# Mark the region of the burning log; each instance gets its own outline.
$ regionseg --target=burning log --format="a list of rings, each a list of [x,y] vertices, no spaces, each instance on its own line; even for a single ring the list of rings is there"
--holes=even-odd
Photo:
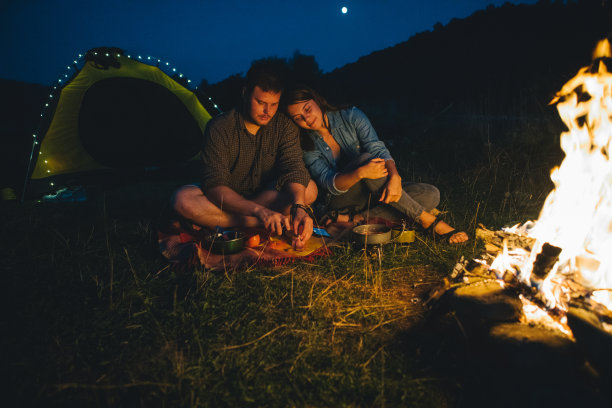
[[[485,244],[485,248],[488,254],[495,255],[501,253],[503,247],[503,243],[505,240],[509,249],[522,248],[527,251],[531,251],[537,239],[528,236],[520,235],[502,230],[494,231],[487,229],[484,225],[480,224],[476,231],[476,237],[482,239]]]
[[[541,252],[537,256],[533,266],[532,277],[534,276],[540,280],[544,280],[548,275],[558,261],[562,249],[558,247],[545,243],[543,244]]]

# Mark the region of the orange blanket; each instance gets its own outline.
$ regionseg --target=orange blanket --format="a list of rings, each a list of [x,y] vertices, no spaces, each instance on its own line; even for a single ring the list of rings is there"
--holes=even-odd
[[[254,247],[245,249],[237,253],[229,255],[214,254],[207,249],[205,244],[202,240],[203,234],[186,231],[175,221],[167,230],[158,232],[158,241],[161,253],[172,263],[182,265],[202,265],[207,268],[217,269],[222,268],[230,268],[245,264],[250,265],[260,264],[265,265],[279,265],[287,263],[298,258],[309,260],[321,256],[326,256],[330,253],[328,246],[334,243],[334,239],[313,236],[307,243],[303,251],[295,251],[286,237],[270,236],[268,232],[262,229],[251,228],[247,229],[241,229],[247,236],[257,234],[261,237],[260,244]]]
[[[260,244],[252,248],[246,248],[240,252],[230,255],[221,255],[210,252],[202,241],[202,237],[206,233],[190,232],[181,227],[179,221],[173,221],[162,231],[158,231],[158,241],[161,253],[172,263],[178,265],[202,265],[207,268],[216,269],[232,268],[241,265],[256,265],[269,266],[282,265],[297,259],[310,260],[330,254],[330,248],[342,241],[351,240],[352,222],[339,222],[328,225],[326,229],[333,238],[311,237],[303,251],[295,251],[285,237],[271,236],[264,229],[256,228],[241,229],[247,236],[257,234],[262,238]],[[370,223],[380,223],[392,226],[398,224],[378,217],[369,220]]]

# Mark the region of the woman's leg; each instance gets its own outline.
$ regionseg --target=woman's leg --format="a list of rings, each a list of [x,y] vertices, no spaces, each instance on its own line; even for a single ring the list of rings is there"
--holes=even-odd
[[[371,193],[369,187],[364,184],[364,179],[351,187],[345,193],[338,195],[332,195],[326,207],[330,210],[341,210],[351,208],[358,212],[366,208],[368,204],[368,200]],[[345,172],[349,172],[360,166],[370,160],[372,156],[368,153],[363,153],[352,160],[341,170]]]
[[[399,201],[387,204],[401,213],[405,217],[415,220],[420,216],[423,211],[429,211],[438,205],[440,196],[439,190],[435,186],[423,183],[409,183],[403,189]],[[378,200],[387,181],[387,178],[380,178],[378,179],[370,179],[364,180],[364,184],[369,188],[375,198],[375,203],[378,204]]]
[[[438,188],[430,184],[410,182],[402,183],[402,188],[412,199],[420,204],[424,209],[424,210],[429,212],[438,206],[440,202],[440,192]]]

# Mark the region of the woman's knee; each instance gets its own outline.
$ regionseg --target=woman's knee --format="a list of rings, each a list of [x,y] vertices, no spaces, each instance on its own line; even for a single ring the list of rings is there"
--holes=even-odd
[[[406,183],[403,187],[403,189],[411,198],[422,206],[427,211],[429,211],[436,207],[440,202],[440,192],[438,188],[432,185],[424,183]]]
[[[387,176],[376,179],[364,179],[362,180],[368,188],[370,192],[375,193],[380,193],[382,192],[382,188],[386,185],[388,181],[388,177],[385,177]]]
[[[438,188],[432,185],[425,184],[426,188],[422,205],[428,212],[440,204],[440,192]]]

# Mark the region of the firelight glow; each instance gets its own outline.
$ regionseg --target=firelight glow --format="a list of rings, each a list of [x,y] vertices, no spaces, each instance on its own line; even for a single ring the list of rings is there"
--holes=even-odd
[[[582,68],[575,77],[568,81],[557,94],[551,103],[557,103],[558,112],[568,130],[561,134],[560,143],[566,155],[560,166],[553,169],[550,176],[556,188],[548,195],[535,226],[514,228],[517,233],[523,233],[536,239],[536,243],[528,256],[524,256],[522,265],[518,266],[520,280],[529,284],[535,260],[546,242],[561,249],[558,260],[540,288],[550,307],[566,308],[571,292],[570,282],[576,282],[591,292],[591,298],[612,310],[612,236],[612,128],[612,76],[602,59],[611,55],[609,40],[601,40],[593,55],[594,62],[592,66]],[[514,262],[505,250],[494,263],[505,270]]]

